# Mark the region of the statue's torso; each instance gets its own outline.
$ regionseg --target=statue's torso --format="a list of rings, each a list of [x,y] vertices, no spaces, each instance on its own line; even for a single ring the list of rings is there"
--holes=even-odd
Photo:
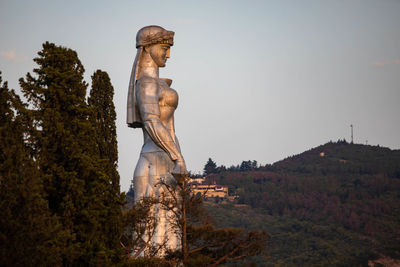
[[[178,95],[176,91],[168,86],[166,82],[160,79],[154,79],[157,84],[157,93],[159,101],[160,117],[160,121],[170,134],[174,141],[176,141],[174,125],[174,112],[178,105]],[[144,140],[144,144],[142,148],[142,153],[150,152],[163,151],[163,149],[156,145],[144,128],[143,130]]]

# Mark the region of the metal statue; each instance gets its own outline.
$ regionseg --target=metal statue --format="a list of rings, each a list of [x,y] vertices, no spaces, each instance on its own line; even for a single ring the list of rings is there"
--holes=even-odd
[[[141,150],[139,159],[134,172],[133,182],[135,203],[145,197],[159,197],[164,189],[158,184],[162,178],[165,182],[172,181],[177,177],[183,177],[187,175],[187,171],[178,140],[175,134],[174,119],[174,112],[178,105],[178,93],[170,87],[172,81],[164,78],[159,78],[159,67],[165,67],[167,60],[170,56],[170,48],[173,44],[174,32],[166,30],[159,26],[146,26],[137,32],[136,41],[137,52],[133,67],[129,85],[127,112],[127,123],[130,128],[142,128],[144,139],[144,144]],[[169,249],[176,249],[180,247],[179,235],[174,227],[168,220],[172,215],[156,206],[154,210],[158,224],[151,242],[154,246],[164,244]]]

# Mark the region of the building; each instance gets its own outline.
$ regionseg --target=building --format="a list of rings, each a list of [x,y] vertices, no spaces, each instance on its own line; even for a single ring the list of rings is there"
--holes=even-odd
[[[228,196],[228,187],[214,184],[208,185],[204,184],[200,184],[192,183],[194,184],[190,184],[190,189],[193,195],[199,193],[206,197],[214,197],[227,198]]]
[[[203,184],[205,182],[206,178],[204,177],[199,177],[197,178],[189,178],[188,182],[189,186],[191,184]]]

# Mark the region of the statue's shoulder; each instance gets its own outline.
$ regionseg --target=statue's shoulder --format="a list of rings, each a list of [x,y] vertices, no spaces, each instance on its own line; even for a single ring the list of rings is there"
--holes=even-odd
[[[144,76],[140,77],[137,81],[137,84],[155,84],[155,85],[157,84],[159,79],[154,78],[149,76]]]
[[[143,76],[137,80],[137,87],[139,91],[142,91],[148,93],[156,93],[158,90],[158,79],[151,77],[147,76]]]

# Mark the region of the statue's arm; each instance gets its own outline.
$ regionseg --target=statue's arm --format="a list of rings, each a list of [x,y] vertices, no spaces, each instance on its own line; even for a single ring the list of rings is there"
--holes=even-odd
[[[156,81],[150,78],[143,78],[138,80],[137,87],[137,95],[138,105],[141,116],[143,122],[144,128],[149,135],[155,143],[165,151],[170,157],[174,161],[181,161],[184,165],[184,161],[178,144],[176,144],[170,133],[164,126],[160,120],[160,113],[158,91],[158,87]]]

